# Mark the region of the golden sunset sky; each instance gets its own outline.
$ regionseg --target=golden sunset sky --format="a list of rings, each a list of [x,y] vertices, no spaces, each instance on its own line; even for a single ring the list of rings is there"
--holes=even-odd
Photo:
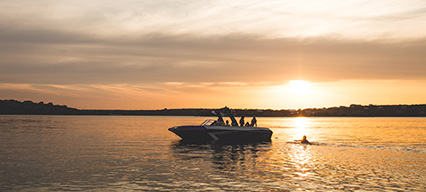
[[[25,0],[0,1],[0,99],[12,99],[51,102],[83,109],[151,109],[174,108],[218,108],[226,106],[233,108],[254,108],[291,109],[317,107],[326,107],[355,104],[426,104],[426,0],[378,0],[374,1],[304,0],[232,0],[184,0],[78,0],[68,1],[46,0],[29,1]]]

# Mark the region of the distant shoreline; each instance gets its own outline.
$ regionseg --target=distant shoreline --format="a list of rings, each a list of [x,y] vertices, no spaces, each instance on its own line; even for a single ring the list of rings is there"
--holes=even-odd
[[[349,106],[344,106],[324,108],[311,108],[294,110],[292,109],[282,109],[278,110],[268,109],[233,109],[235,116],[239,116],[243,115],[247,116],[268,117],[296,117],[300,116],[309,117],[426,117],[426,104],[404,105],[362,105],[352,104]],[[42,102],[36,103],[32,101],[0,100],[0,114],[5,115],[104,115],[127,116],[216,116],[211,113],[214,109],[173,109],[151,110],[88,110],[73,108],[71,108],[65,105],[56,105],[52,103],[46,103]]]

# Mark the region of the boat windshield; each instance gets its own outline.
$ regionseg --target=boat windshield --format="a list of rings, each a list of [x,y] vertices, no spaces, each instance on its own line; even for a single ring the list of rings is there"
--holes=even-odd
[[[215,124],[216,120],[208,119],[209,120],[205,120],[201,125],[202,126],[211,126],[214,122]]]

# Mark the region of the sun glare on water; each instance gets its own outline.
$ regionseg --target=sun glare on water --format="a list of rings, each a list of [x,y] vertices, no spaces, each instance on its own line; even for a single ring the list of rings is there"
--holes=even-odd
[[[287,91],[295,95],[301,96],[309,94],[312,92],[312,87],[311,83],[308,82],[303,80],[293,80],[289,82],[287,86]]]
[[[304,136],[302,135],[306,135],[306,129],[308,121],[309,120],[305,117],[298,117],[294,119],[294,125],[297,131],[296,130],[295,138],[301,139]]]

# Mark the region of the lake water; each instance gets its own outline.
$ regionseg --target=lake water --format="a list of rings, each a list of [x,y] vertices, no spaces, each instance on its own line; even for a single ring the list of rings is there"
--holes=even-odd
[[[259,126],[272,128],[272,142],[259,143],[209,144],[187,144],[180,142],[180,138],[166,129],[178,125],[199,124],[206,118],[200,117],[81,116],[0,116],[0,191],[334,191],[426,191],[426,118],[258,118]],[[295,139],[299,139],[305,134],[314,145],[303,145],[291,143]]]

